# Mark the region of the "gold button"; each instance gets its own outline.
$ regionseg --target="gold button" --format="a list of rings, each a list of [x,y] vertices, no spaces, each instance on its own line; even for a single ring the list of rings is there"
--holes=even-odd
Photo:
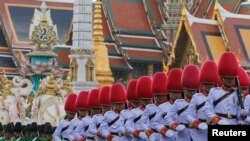
[[[229,112],[227,115],[227,118],[232,119],[232,116]]]

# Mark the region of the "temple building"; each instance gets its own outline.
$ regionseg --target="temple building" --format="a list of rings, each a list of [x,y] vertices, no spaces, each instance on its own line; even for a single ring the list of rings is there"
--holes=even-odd
[[[231,51],[235,52],[238,57],[239,62],[243,68],[245,68],[249,73],[250,67],[249,59],[250,47],[250,43],[248,39],[247,39],[250,34],[250,17],[248,8],[250,4],[249,2],[237,3],[239,2],[231,3],[226,5],[217,1],[207,14],[211,15],[203,18],[192,15],[185,7],[182,11],[181,21],[179,25],[176,38],[172,52],[168,61],[168,68],[180,67],[184,67],[185,65],[190,63],[200,65],[203,61],[207,60],[213,60],[218,62],[220,54],[225,51]],[[238,5],[237,9],[235,6]]]
[[[217,60],[222,51],[231,50],[235,52],[239,57],[239,61],[247,70],[249,67],[249,43],[246,37],[250,34],[248,31],[250,8],[250,3],[243,0],[101,0],[101,10],[95,10],[95,3],[92,3],[93,23],[98,24],[95,30],[97,42],[93,44],[107,48],[109,66],[111,70],[105,69],[105,71],[97,69],[96,80],[103,80],[103,78],[97,76],[103,72],[109,77],[109,82],[122,82],[126,84],[128,79],[137,78],[143,75],[148,75],[152,76],[156,71],[167,71],[167,69],[175,67],[182,67],[186,64],[191,63],[200,64],[207,59]],[[31,46],[29,39],[29,30],[35,9],[40,7],[42,1],[32,0],[0,0],[0,7],[0,70],[4,70],[9,78],[20,74],[20,66],[27,61],[26,54],[30,52]],[[74,22],[73,18],[74,12],[74,3],[68,3],[47,1],[46,3],[51,12],[51,18],[54,24],[57,25],[58,39],[58,44],[54,47],[53,52],[58,55],[57,60],[58,64],[65,72],[65,76],[70,71],[76,71],[78,64],[74,61],[70,60],[69,56],[72,52],[74,44]],[[89,67],[93,65],[102,66],[90,62]],[[74,75],[71,79],[76,79]],[[110,78],[111,74],[114,79]],[[93,50],[97,49],[93,46]]]
[[[107,0],[102,2],[102,9],[101,9],[104,44],[108,50],[108,55],[109,63],[115,82],[119,81],[124,82],[129,79],[133,78],[137,78],[142,75],[153,75],[154,72],[158,71],[162,71],[162,60],[167,60],[168,52],[167,39],[161,27],[164,23],[166,19],[159,8],[159,4],[157,1],[145,0],[129,0],[123,1]],[[40,7],[41,3],[40,1],[32,0],[14,0],[12,1],[5,0],[0,1],[1,23],[1,32],[0,36],[1,40],[1,61],[0,65],[2,70],[3,68],[8,76],[19,75],[19,71],[20,65],[26,61],[25,54],[29,53],[31,45],[28,39],[28,34],[30,25],[34,11],[34,9]],[[68,56],[72,47],[73,40],[73,10],[74,8],[72,3],[62,3],[52,2],[46,2],[48,7],[51,11],[51,17],[53,21],[57,26],[59,38],[59,44],[56,45],[53,51],[58,55],[58,63],[66,72],[70,70],[70,60]]]

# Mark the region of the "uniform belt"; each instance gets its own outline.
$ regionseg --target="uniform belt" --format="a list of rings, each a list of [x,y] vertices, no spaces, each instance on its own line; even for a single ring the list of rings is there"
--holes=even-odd
[[[216,113],[218,116],[230,119],[236,119],[238,117],[236,115],[228,114]]]
[[[63,138],[63,141],[71,141],[67,138]]]
[[[199,119],[199,121],[203,122],[207,122],[207,120],[205,119]]]
[[[158,133],[159,133],[157,130],[153,129],[152,130],[153,132]]]
[[[124,136],[124,134],[122,133],[117,132],[119,133],[116,132],[109,132],[113,135],[118,136]]]
[[[87,137],[86,139],[90,140],[94,140],[94,137]]]
[[[167,128],[172,128],[170,126],[166,125],[164,126]]]

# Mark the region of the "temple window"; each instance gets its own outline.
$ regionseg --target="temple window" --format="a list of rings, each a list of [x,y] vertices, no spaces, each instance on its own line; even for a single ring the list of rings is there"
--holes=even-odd
[[[73,59],[71,62],[71,66],[70,64],[71,70],[71,81],[77,81],[78,65],[78,64],[76,60],[77,59]]]
[[[89,58],[86,64],[86,81],[92,81],[94,80],[93,76],[94,78],[93,74],[94,68],[94,64],[92,60],[90,59]]]

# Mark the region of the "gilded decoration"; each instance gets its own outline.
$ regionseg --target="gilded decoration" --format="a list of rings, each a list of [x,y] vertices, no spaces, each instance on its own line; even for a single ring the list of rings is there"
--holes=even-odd
[[[78,49],[74,50],[71,50],[71,54],[74,55],[94,55],[94,52],[92,50],[82,49]]]

